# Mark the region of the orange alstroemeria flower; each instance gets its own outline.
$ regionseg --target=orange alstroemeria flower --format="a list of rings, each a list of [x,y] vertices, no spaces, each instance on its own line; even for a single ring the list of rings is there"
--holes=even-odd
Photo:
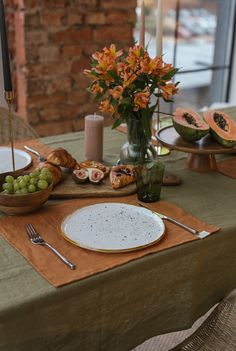
[[[172,83],[169,83],[164,86],[161,86],[160,88],[162,91],[162,95],[164,99],[168,100],[170,99],[172,95],[176,94],[178,92],[178,88]]]
[[[134,96],[134,111],[138,111],[140,109],[146,108],[148,106],[150,98],[150,92],[148,88],[145,88],[142,92],[136,93]]]
[[[121,98],[124,91],[124,88],[122,86],[118,86],[113,89],[110,89],[109,92],[112,97],[117,100],[119,100]]]
[[[85,76],[86,75],[89,79],[93,80],[91,81],[97,80],[97,77],[92,74],[92,70],[85,69],[83,72]]]
[[[115,114],[116,111],[115,111],[114,107],[110,104],[108,99],[107,99],[103,101],[102,100],[99,106],[99,111],[103,112],[112,113],[110,114]]]
[[[163,63],[161,58],[159,57],[157,57],[153,59],[147,58],[146,58],[142,61],[140,63],[141,68],[140,73],[153,74],[155,75],[159,73],[162,68]]]
[[[102,87],[100,87],[100,86],[97,82],[95,83],[90,87],[90,91],[94,94],[96,95],[97,94],[103,94],[104,91]]]

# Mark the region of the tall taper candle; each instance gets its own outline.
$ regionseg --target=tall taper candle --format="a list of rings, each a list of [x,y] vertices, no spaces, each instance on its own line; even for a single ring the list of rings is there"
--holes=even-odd
[[[144,0],[142,0],[141,4],[141,8],[140,23],[140,36],[139,45],[145,47],[145,11]]]
[[[157,8],[156,27],[156,56],[161,56],[163,53],[163,31],[163,0],[157,0]]]
[[[5,19],[4,11],[3,0],[0,0],[0,25],[1,39],[2,57],[3,69],[4,83],[4,87],[5,91],[12,91],[11,75],[10,70],[9,55],[8,50],[8,46],[6,30]]]

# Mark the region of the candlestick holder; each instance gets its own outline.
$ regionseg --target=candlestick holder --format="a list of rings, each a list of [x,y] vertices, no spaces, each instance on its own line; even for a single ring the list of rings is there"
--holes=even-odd
[[[160,100],[158,96],[157,103],[157,109],[156,114],[157,118],[156,119],[156,123],[155,134],[160,131],[161,127],[160,118]],[[170,153],[170,149],[166,147],[161,145],[159,141],[158,140],[158,145],[156,147],[156,151],[158,156],[164,156],[169,154]]]
[[[14,100],[14,95],[13,91],[5,91],[4,94],[4,96],[8,106],[8,112],[9,130],[9,137],[11,146],[12,162],[13,171],[15,172],[15,167],[14,148],[14,138],[13,127],[13,123],[12,108]]]

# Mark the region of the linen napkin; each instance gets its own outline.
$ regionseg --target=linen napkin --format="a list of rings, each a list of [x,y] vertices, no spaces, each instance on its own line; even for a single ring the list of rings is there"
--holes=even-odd
[[[217,171],[231,178],[236,179],[236,157],[234,157],[218,162],[217,165]]]
[[[65,217],[79,208],[97,203],[112,202],[124,203],[137,205],[137,198],[135,194],[130,196],[115,198],[87,198],[72,200],[67,200],[62,203],[53,205],[47,204],[35,213],[19,216],[0,218],[0,232],[7,242],[13,247],[33,266],[36,271],[55,287],[59,287],[78,280],[109,270],[133,260],[139,259],[145,255],[152,254],[192,241],[199,239],[176,225],[166,222],[166,233],[162,240],[155,244],[146,248],[136,251],[120,253],[102,253],[87,250],[74,245],[63,238],[61,234],[61,223]],[[219,230],[217,226],[210,225],[193,216],[182,209],[172,204],[162,201],[148,205],[152,209],[173,217],[181,222],[191,226],[199,230],[205,230],[213,233]],[[46,241],[53,245],[62,254],[69,260],[77,266],[76,270],[72,271],[55,255],[48,248],[41,246],[32,244],[26,234],[24,227],[28,223],[32,223]]]

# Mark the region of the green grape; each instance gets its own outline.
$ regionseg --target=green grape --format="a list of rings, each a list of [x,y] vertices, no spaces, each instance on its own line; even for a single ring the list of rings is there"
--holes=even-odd
[[[38,188],[41,190],[43,190],[47,188],[48,186],[48,182],[45,180],[39,180],[37,184]]]
[[[35,185],[37,184],[38,180],[38,178],[32,177],[31,176],[30,183],[30,184]]]
[[[26,183],[24,179],[21,179],[19,182],[19,184],[21,188],[25,188],[26,184]]]
[[[14,177],[10,175],[7,175],[5,178],[5,182],[9,183],[13,183],[14,181]]]
[[[28,191],[31,193],[36,192],[36,186],[32,184],[31,183],[28,187]]]
[[[49,170],[47,167],[44,167],[41,169],[41,173],[45,173],[44,172],[46,173],[50,171]]]
[[[33,176],[35,177],[39,176],[40,172],[40,169],[36,169],[35,171],[34,169]]]
[[[49,184],[51,184],[53,180],[52,174],[48,174],[47,179],[46,179]]]
[[[2,188],[4,190],[8,190],[6,191],[12,192],[13,190],[13,184],[11,183],[3,183]]]
[[[47,180],[47,174],[44,172],[40,174],[38,178],[40,179],[38,180]]]
[[[15,191],[20,189],[20,186],[18,182],[14,182],[13,185],[14,192]]]
[[[23,176],[18,176],[17,179],[17,181],[21,181],[19,180],[23,179]]]
[[[21,194],[21,190],[19,189],[18,188],[15,192],[15,194]]]
[[[24,187],[20,189],[21,194],[27,194],[28,193],[28,189],[25,187]]]
[[[30,176],[29,175],[25,175],[24,174],[23,179],[26,183],[29,183],[30,179]]]

